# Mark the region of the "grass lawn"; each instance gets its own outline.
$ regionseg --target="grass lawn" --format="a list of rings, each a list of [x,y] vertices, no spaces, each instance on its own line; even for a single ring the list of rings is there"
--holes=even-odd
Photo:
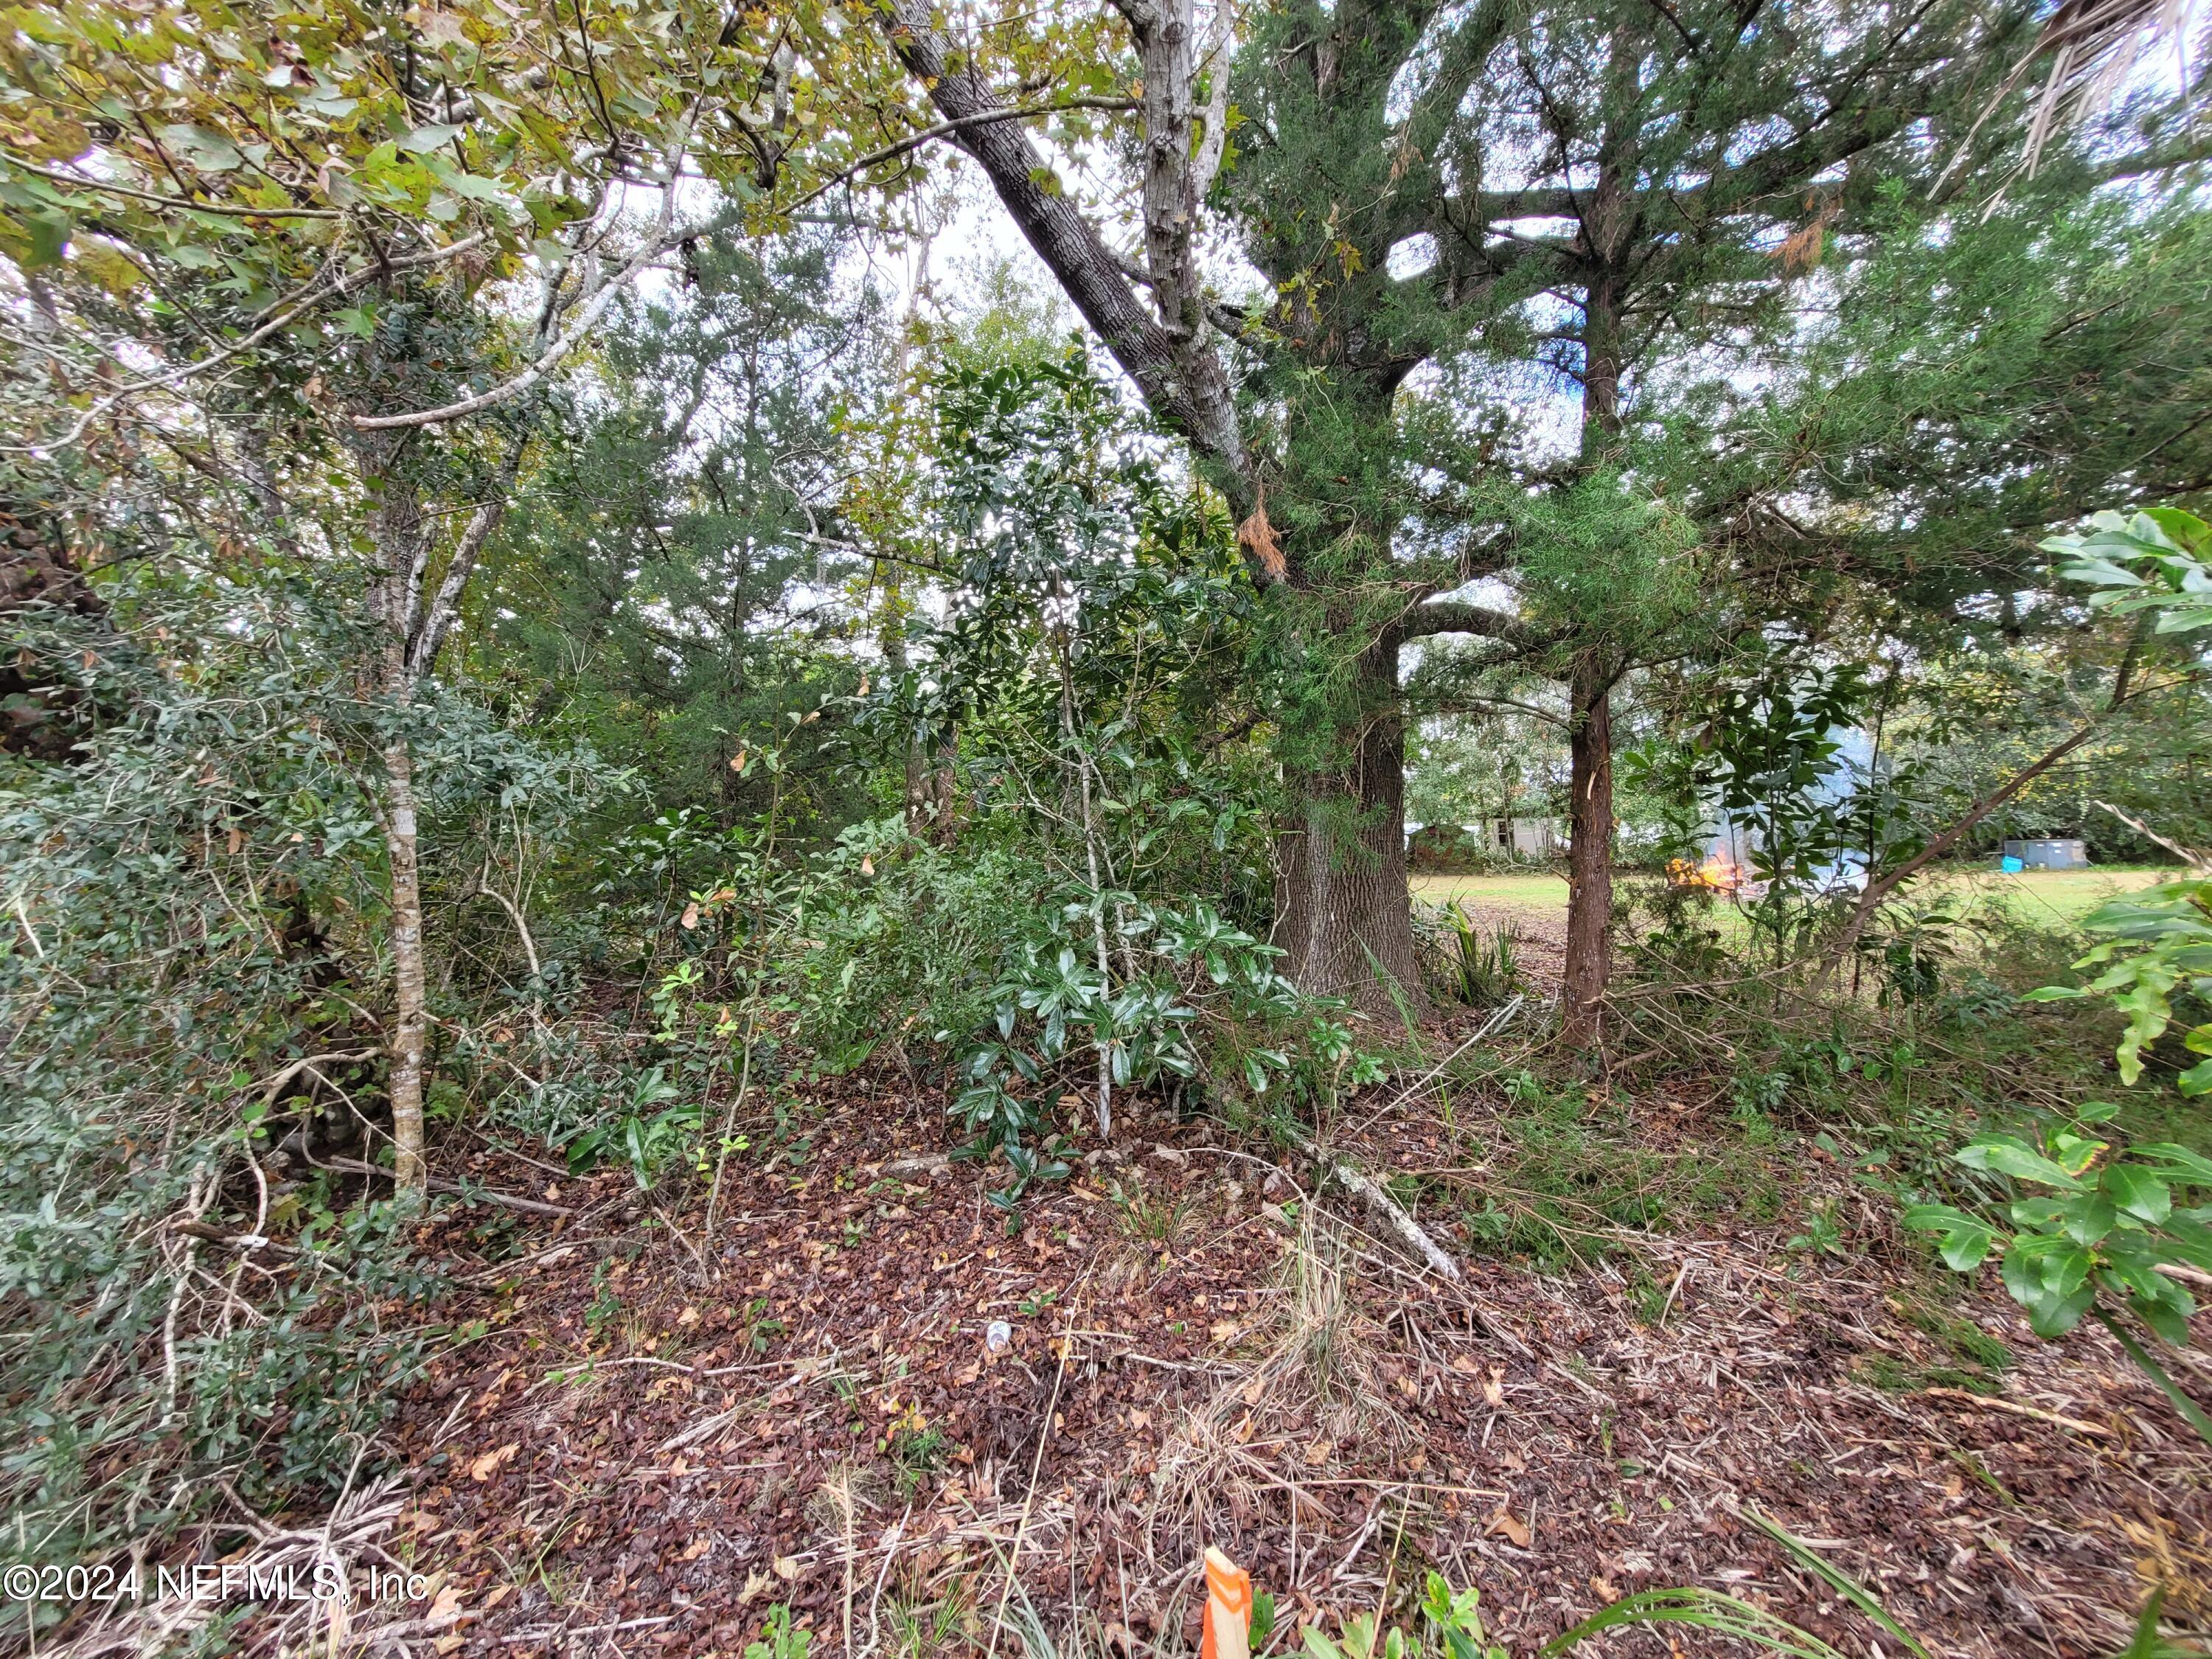
[[[1909,890],[1924,897],[1948,891],[1967,894],[1976,904],[1988,899],[2008,899],[2025,917],[2072,923],[2113,895],[2179,877],[2178,869],[2113,866],[2081,871],[2027,872],[2011,876],[1995,870],[1948,870],[1917,884]],[[1534,872],[1478,876],[1415,876],[1410,884],[1415,897],[1437,906],[1459,899],[1486,909],[1511,911],[1545,920],[1564,921],[1569,890],[1562,876]]]

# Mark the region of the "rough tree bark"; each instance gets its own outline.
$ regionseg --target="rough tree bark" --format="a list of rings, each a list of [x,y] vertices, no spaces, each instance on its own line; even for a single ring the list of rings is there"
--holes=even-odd
[[[1414,951],[1407,894],[1404,819],[1403,732],[1395,665],[1401,636],[1391,632],[1361,656],[1357,680],[1358,724],[1341,735],[1342,769],[1314,773],[1293,781],[1298,817],[1278,842],[1277,943],[1286,951],[1285,973],[1309,994],[1346,996],[1360,1011],[1377,1018],[1423,1015],[1429,1006]]]

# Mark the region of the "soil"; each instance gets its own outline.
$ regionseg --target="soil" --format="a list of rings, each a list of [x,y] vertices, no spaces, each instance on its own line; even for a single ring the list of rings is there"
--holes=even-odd
[[[465,1280],[447,1311],[483,1334],[447,1350],[399,1413],[399,1507],[385,1551],[428,1576],[424,1600],[378,1608],[385,1650],[500,1655],[743,1654],[781,1603],[822,1653],[1016,1652],[1027,1620],[1069,1654],[1194,1652],[1202,1547],[1220,1547],[1278,1600],[1276,1652],[1299,1651],[1298,1626],[1418,1596],[1428,1569],[1478,1590],[1492,1638],[1517,1655],[1624,1595],[1696,1585],[1771,1610],[1855,1656],[1908,1651],[1747,1518],[1763,1512],[1868,1590],[1934,1655],[2097,1659],[2124,1646],[2147,1593],[2162,1583],[2172,1627],[2212,1623],[2212,1455],[2101,1329],[2039,1342],[1995,1281],[1948,1283],[1838,1169],[1812,1158],[1802,1177],[1850,1228],[1850,1255],[1790,1246],[1793,1225],[1732,1219],[1662,1233],[1565,1273],[1464,1252],[1459,1286],[1419,1273],[1263,1137],[1139,1107],[1066,1179],[1027,1193],[1017,1235],[989,1197],[1004,1169],[941,1159],[951,1144],[942,1100],[894,1073],[805,1085],[790,1139],[762,1126],[727,1171],[711,1231],[702,1181],[665,1204],[616,1172],[576,1181],[495,1148],[442,1172],[570,1213],[452,1207],[422,1240]],[[1381,1178],[1462,1167],[1433,1102],[1384,1085],[1346,1113],[1334,1146]],[[1678,1625],[1611,1635],[1583,1651],[1655,1656],[1750,1651]],[[1653,1114],[1655,1138],[1729,1133],[1687,1109]],[[2212,1365],[2196,1350],[2175,1360],[2184,1386],[2212,1393]],[[1452,1120],[1462,1133],[1492,1109],[1462,1095]]]

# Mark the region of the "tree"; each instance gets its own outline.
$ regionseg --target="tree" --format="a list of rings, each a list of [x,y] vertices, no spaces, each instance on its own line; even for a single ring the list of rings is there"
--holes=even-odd
[[[360,540],[372,566],[365,607],[378,633],[394,991],[388,1085],[399,1184],[420,1187],[427,1014],[410,720],[522,463],[531,403],[629,284],[661,259],[738,222],[742,205],[802,173],[825,128],[833,166],[866,130],[853,113],[883,79],[820,8],[769,14],[691,3],[648,14],[473,4],[402,16],[372,9],[333,14],[212,0],[148,15],[110,0],[12,13],[0,112],[0,247],[15,262],[42,329],[16,372],[42,373],[58,395],[23,447],[42,453],[136,429],[202,466],[244,472],[259,483],[277,534],[289,534],[301,489],[337,511],[324,544],[349,554]],[[678,223],[677,181],[702,172],[724,191],[705,222]],[[631,234],[629,205],[639,190],[658,198],[642,234]],[[488,416],[493,429],[440,439],[420,434]],[[252,389],[243,399],[212,388],[242,373]],[[520,295],[496,286],[530,276]]]
[[[509,513],[507,556],[477,587],[481,652],[471,669],[540,723],[561,720],[641,768],[663,805],[718,799],[729,814],[757,784],[728,763],[769,722],[819,702],[810,678],[856,674],[827,654],[849,623],[845,591],[860,579],[853,555],[824,535],[848,463],[842,448],[861,410],[879,403],[880,303],[871,292],[838,292],[839,239],[815,231],[787,239],[700,246],[686,258],[682,283],[623,301],[594,355],[592,383],[564,403],[560,423],[571,438],[533,471]]]
[[[1619,650],[1455,594],[1475,579],[1514,568],[1527,550],[1498,505],[1531,484],[1577,493],[1601,521],[1621,511],[1596,484],[1621,476],[1634,397],[1667,363],[1778,310],[1786,282],[1841,212],[1887,173],[1926,171],[1934,152],[1923,122],[1948,131],[1986,54],[2025,40],[2032,9],[1939,5],[1789,10],[1284,3],[1253,19],[1230,72],[1225,13],[1201,32],[1191,0],[1121,0],[1141,104],[1133,144],[1142,199],[1141,258],[1113,248],[1022,131],[1003,125],[958,128],[951,139],[981,165],[1015,223],[1164,422],[1185,436],[1236,512],[1252,579],[1267,591],[1289,806],[1279,849],[1280,936],[1302,985],[1388,1009],[1388,981],[1415,985],[1403,876],[1401,648],[1416,639],[1459,633],[1547,659],[1571,687],[1581,845],[1570,1028],[1593,1037],[1605,982],[1609,692],[1625,659]],[[994,106],[990,64],[921,0],[877,0],[887,40],[949,122]],[[1536,368],[1577,395],[1579,437],[1568,457],[1516,467],[1499,404]],[[1206,291],[1198,256],[1207,203],[1269,286],[1261,305],[1234,311]],[[1473,403],[1423,391],[1423,369]]]

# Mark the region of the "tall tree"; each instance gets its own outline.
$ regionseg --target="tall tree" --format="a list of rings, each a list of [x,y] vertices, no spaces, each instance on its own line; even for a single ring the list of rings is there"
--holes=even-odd
[[[864,150],[884,69],[823,7],[766,11],[688,3],[653,12],[471,3],[426,11],[372,7],[333,12],[208,0],[148,12],[116,0],[12,11],[0,69],[0,248],[16,265],[41,335],[10,368],[43,376],[58,394],[24,447],[48,451],[131,432],[154,434],[199,465],[247,472],[261,483],[276,534],[287,533],[289,484],[339,465],[349,482],[313,485],[339,511],[331,545],[369,550],[368,620],[378,632],[393,973],[388,1082],[399,1182],[419,1187],[428,1013],[409,721],[522,462],[520,416],[630,284],[667,256],[739,222],[744,203]],[[719,186],[704,221],[678,218],[678,179],[702,173]],[[252,374],[251,410],[214,412],[226,375]],[[495,428],[446,439],[422,434],[489,416]]]
[[[1465,634],[1550,658],[1573,690],[1581,842],[1570,1028],[1593,1036],[1605,978],[1607,697],[1620,667],[1570,625],[1550,629],[1456,591],[1516,567],[1525,549],[1498,502],[1527,484],[1574,490],[1616,474],[1637,392],[1670,359],[1778,304],[1790,259],[1884,175],[1925,170],[1974,114],[1963,103],[1990,53],[2025,46],[2033,7],[1890,3],[1863,7],[1411,5],[1287,0],[1253,18],[1231,70],[1224,12],[1203,27],[1192,0],[1118,0],[1140,103],[1134,143],[1142,246],[1117,249],[1018,127],[974,122],[996,106],[992,63],[926,0],[876,0],[884,33],[1036,252],[1161,417],[1185,435],[1237,513],[1253,580],[1270,592],[1285,768],[1294,802],[1281,839],[1279,933],[1301,983],[1382,1012],[1416,983],[1403,873],[1401,649],[1432,635]],[[1511,469],[1480,409],[1438,408],[1410,377],[1502,357],[1559,376],[1578,398],[1578,441],[1534,466]],[[1233,312],[1206,290],[1200,258],[1206,205],[1269,285],[1262,305]]]

